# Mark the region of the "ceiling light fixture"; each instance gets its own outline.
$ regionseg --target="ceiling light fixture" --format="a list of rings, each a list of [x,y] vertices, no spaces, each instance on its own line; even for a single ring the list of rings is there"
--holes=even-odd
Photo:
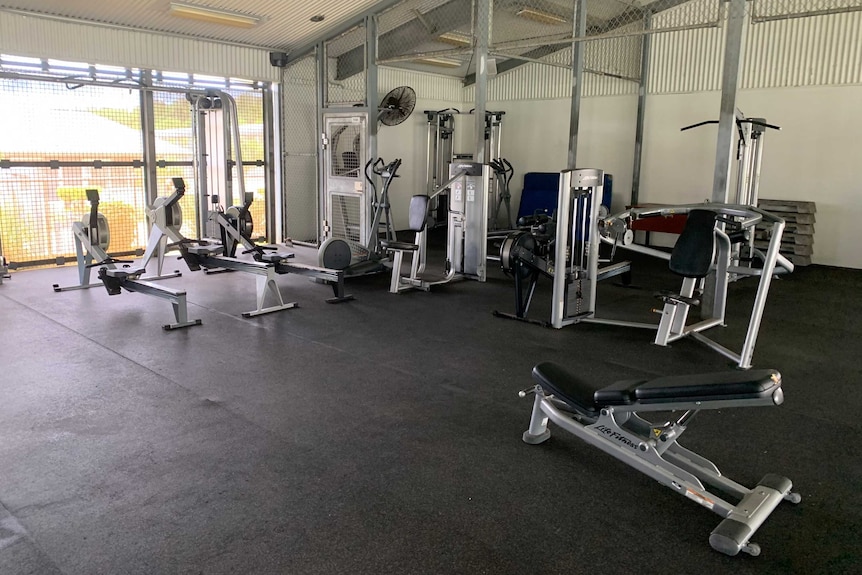
[[[428,58],[424,58],[417,60],[418,63],[425,64],[438,67],[457,68],[462,66],[462,62],[455,60],[444,58],[434,58],[430,57]]]
[[[252,28],[262,20],[258,17],[200,6],[178,2],[171,2],[169,12],[175,16],[207,22],[212,23],[245,28]]]
[[[438,40],[445,43],[457,46],[468,46],[472,45],[473,41],[471,36],[457,32],[447,32],[439,36]]]
[[[563,16],[530,8],[523,8],[515,12],[517,16],[537,22],[545,24],[550,24],[555,25],[566,24],[570,21]]]

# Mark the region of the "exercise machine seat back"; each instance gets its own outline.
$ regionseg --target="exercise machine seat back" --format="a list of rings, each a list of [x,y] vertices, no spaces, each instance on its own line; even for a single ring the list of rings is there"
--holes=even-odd
[[[690,210],[685,227],[672,250],[669,262],[669,269],[680,276],[692,278],[702,278],[708,275],[714,258],[715,244],[714,230],[716,217],[716,213],[710,210]]]
[[[414,195],[411,199],[409,207],[408,220],[409,229],[417,233],[424,231],[427,223],[428,207],[430,200],[429,195]],[[414,251],[418,249],[418,245],[414,243],[397,241],[381,240],[380,244],[383,248],[388,249],[408,251]]]

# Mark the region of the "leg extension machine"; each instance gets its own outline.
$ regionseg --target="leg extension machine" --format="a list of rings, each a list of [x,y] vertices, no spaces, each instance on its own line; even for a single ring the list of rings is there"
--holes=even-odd
[[[725,519],[710,534],[710,546],[732,557],[741,551],[757,556],[761,548],[749,540],[782,500],[799,503],[802,496],[791,491],[792,481],[779,475],[767,474],[752,490],[724,476],[711,461],[679,445],[678,440],[695,414],[702,409],[723,409],[739,407],[778,405],[784,401],[780,375],[776,370],[765,369],[664,377],[648,380],[620,381],[599,390],[556,364],[545,362],[534,367],[533,376],[536,386],[520,392],[521,398],[532,392],[535,396],[529,429],[522,436],[527,444],[539,444],[550,438],[549,421],[719,515]],[[642,419],[637,413],[649,411],[684,411],[677,420],[659,424]],[[710,490],[707,485],[740,500],[735,506]]]

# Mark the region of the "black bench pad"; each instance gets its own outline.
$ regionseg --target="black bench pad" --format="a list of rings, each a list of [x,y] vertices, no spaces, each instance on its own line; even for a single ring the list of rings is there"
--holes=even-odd
[[[599,409],[593,399],[595,387],[557,364],[550,362],[543,362],[533,368],[532,375],[535,382],[547,392],[551,393],[561,400],[582,412],[589,415],[597,416]]]
[[[634,391],[635,398],[641,403],[654,403],[678,401],[703,401],[725,399],[752,399],[769,397],[781,383],[781,376],[776,370],[768,369],[736,371],[690,375],[660,377],[639,385]]]
[[[532,373],[534,381],[544,390],[587,415],[597,415],[603,406],[720,400],[743,399],[758,399],[770,397],[781,384],[781,376],[776,370],[766,369],[660,377],[650,380],[622,380],[597,390],[591,384],[559,365],[551,362],[543,362],[534,367]]]

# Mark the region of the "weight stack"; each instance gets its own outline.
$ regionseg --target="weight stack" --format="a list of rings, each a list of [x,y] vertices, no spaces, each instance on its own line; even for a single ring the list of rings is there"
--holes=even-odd
[[[796,266],[806,266],[812,263],[816,206],[815,202],[805,201],[760,199],[758,203],[758,207],[784,219],[786,224],[779,252],[786,257]],[[766,227],[757,226],[755,234],[755,248],[766,249],[769,243]]]

